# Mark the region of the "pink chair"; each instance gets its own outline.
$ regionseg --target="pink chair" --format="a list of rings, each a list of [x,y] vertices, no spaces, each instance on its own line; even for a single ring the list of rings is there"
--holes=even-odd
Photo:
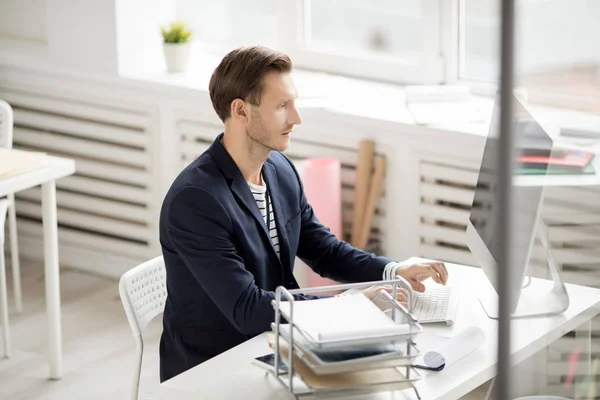
[[[338,159],[328,158],[309,158],[303,162],[299,172],[304,186],[305,194],[317,217],[324,225],[328,227],[337,238],[342,238],[342,215],[341,208],[342,204],[341,193],[341,164]],[[321,277],[308,268],[305,268],[307,275],[304,280],[308,287],[313,287],[337,284],[337,282]]]

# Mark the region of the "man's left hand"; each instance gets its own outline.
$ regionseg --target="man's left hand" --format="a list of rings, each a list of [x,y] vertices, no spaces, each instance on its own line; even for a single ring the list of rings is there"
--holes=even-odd
[[[443,285],[446,285],[448,277],[448,273],[445,265],[443,262],[433,261],[428,262],[423,262],[401,267],[396,271],[396,275],[400,276],[409,282],[414,290],[418,292],[425,292],[425,287],[421,282],[431,277],[436,282]]]

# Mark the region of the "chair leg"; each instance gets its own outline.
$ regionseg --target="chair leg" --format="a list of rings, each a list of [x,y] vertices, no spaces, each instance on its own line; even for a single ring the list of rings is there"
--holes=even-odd
[[[135,367],[131,392],[131,400],[138,400],[139,395],[139,391],[141,372],[142,363],[143,355],[143,347],[144,349],[142,336],[140,333],[136,338],[136,354]]]
[[[10,357],[10,342],[8,320],[7,286],[6,281],[5,259],[4,252],[3,240],[0,240],[0,323],[2,327],[3,345],[3,355],[6,359]]]
[[[19,253],[18,244],[16,210],[14,199],[14,194],[10,194],[8,197],[9,204],[8,213],[8,218],[10,242],[10,246],[13,280],[13,286],[16,309],[19,314],[23,312],[22,301],[21,281],[20,272]]]

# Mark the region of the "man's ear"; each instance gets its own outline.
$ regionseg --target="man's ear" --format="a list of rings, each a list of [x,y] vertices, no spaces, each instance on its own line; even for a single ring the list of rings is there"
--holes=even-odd
[[[236,120],[246,123],[248,122],[248,106],[246,102],[241,99],[237,98],[232,101],[231,106],[231,116]]]

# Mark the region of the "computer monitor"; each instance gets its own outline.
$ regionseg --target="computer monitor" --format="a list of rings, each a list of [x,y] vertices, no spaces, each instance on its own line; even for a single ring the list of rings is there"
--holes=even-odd
[[[553,304],[550,311],[537,305],[525,304],[521,295],[524,278],[529,264],[533,247],[537,234],[541,233],[550,263],[555,268],[540,215],[544,196],[544,182],[542,178],[536,185],[519,185],[513,178],[512,193],[513,205],[511,213],[516,214],[513,219],[512,258],[512,279],[509,283],[510,309],[514,316],[542,315],[565,311],[563,291],[564,287],[556,270],[551,273],[555,281],[550,302]],[[483,270],[497,293],[499,293],[497,278],[499,253],[497,210],[498,206],[498,198],[497,194],[499,173],[498,168],[500,125],[500,102],[498,97],[495,103],[482,159],[467,229],[467,241],[470,251]],[[517,156],[523,148],[530,149],[535,148],[537,153],[550,155],[554,146],[551,138],[517,97],[513,96],[513,135]],[[498,312],[497,299],[490,304],[483,304],[489,316],[495,318]],[[535,303],[543,300],[539,297]],[[568,308],[568,295],[566,304]]]

